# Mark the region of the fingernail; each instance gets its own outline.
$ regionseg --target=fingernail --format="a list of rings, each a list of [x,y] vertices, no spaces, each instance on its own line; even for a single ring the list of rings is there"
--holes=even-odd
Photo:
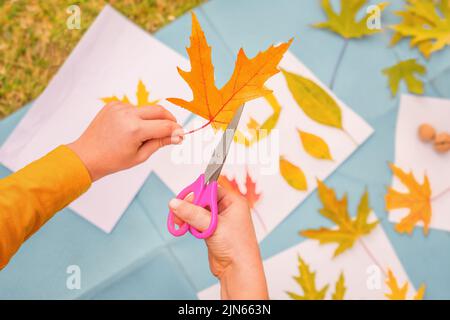
[[[169,205],[169,207],[173,209],[174,210],[178,209],[179,207],[182,203],[182,201],[178,199],[174,198],[175,199],[170,200]]]
[[[180,136],[174,136],[173,138],[172,136],[172,140],[171,138],[173,144],[180,144],[183,140],[184,139]]]

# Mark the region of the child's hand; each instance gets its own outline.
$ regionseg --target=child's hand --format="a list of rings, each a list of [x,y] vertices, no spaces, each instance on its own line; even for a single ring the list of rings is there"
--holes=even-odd
[[[205,241],[207,245],[211,272],[220,279],[222,299],[268,299],[267,288],[261,258],[248,204],[244,198],[219,186],[218,191],[218,207],[219,213],[217,229],[213,235]],[[207,230],[210,222],[210,212],[191,203],[189,199],[185,200],[171,199],[169,206],[177,217],[201,231]]]
[[[151,156],[157,150],[164,145],[182,143],[182,130],[171,113],[160,106],[147,106],[138,108],[131,105],[119,102],[113,102],[106,105],[97,115],[82,135],[75,141],[68,145],[81,159],[87,167],[93,181],[97,180],[109,174],[132,167],[143,162]]]

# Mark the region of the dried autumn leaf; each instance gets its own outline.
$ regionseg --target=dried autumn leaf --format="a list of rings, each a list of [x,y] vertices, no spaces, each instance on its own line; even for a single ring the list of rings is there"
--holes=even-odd
[[[116,96],[113,96],[101,98],[102,102],[106,103],[105,104],[116,101],[120,101],[124,103],[130,103],[130,102],[127,96],[125,94],[122,99],[120,99]]]
[[[332,299],[335,300],[343,300],[345,295],[346,289],[345,285],[345,281],[344,274],[341,272],[340,276],[335,286],[335,291],[332,295]]]
[[[305,263],[303,259],[298,255],[298,265],[299,275],[294,277],[293,277],[303,291],[303,296],[292,292],[287,292],[290,298],[296,300],[322,300],[324,299],[329,286],[327,284],[319,290],[316,286],[316,276],[315,272],[311,272],[309,265]]]
[[[224,175],[221,175],[218,180],[218,183],[224,188],[231,191],[241,195],[247,200],[249,207],[254,215],[256,216],[259,221],[262,228],[267,232],[267,227],[263,218],[255,208],[257,202],[260,200],[261,194],[256,191],[256,183],[254,182],[247,169],[245,183],[245,192],[240,188],[235,178],[231,179]]]
[[[407,299],[408,287],[409,286],[407,282],[406,281],[402,287],[399,286],[398,282],[393,273],[389,268],[388,273],[388,277],[386,281],[386,284],[390,290],[390,293],[386,293],[385,295],[388,299],[393,300],[405,300]],[[422,300],[425,292],[425,285],[421,285],[421,286],[414,297],[414,300]]]
[[[190,46],[187,50],[191,65],[191,71],[187,72],[178,68],[179,73],[190,87],[193,93],[193,100],[189,102],[178,98],[171,98],[167,100],[196,114],[208,120],[207,124],[211,123],[215,129],[224,128],[231,120],[237,108],[246,102],[266,95],[271,92],[264,87],[264,83],[272,76],[278,73],[277,66],[292,42],[292,39],[275,47],[271,46],[265,51],[260,53],[250,60],[241,48],[238,54],[234,71],[229,81],[220,90],[216,86],[214,76],[214,69],[211,57],[211,48],[208,44],[202,29],[194,13],[192,13],[192,31],[190,39]]]
[[[247,201],[250,209],[254,209],[255,205],[259,200],[262,195],[256,191],[256,184],[251,177],[247,171],[246,175],[245,188],[245,192],[241,190],[235,178],[231,179],[223,175],[219,176],[218,182],[220,185],[228,190],[235,192],[243,196]]]
[[[234,139],[237,143],[245,145],[247,148],[270,135],[271,131],[275,128],[278,122],[280,116],[281,110],[281,106],[273,93],[263,96],[272,109],[273,113],[261,124],[254,119],[250,118],[247,124],[248,132],[250,135],[249,139],[242,131],[238,130],[236,131]]]
[[[294,99],[307,116],[313,120],[324,125],[334,127],[343,130],[341,109],[335,100],[323,89],[313,81],[294,73],[292,73],[282,69],[282,72],[287,82],[288,87]]]
[[[282,176],[289,185],[293,188],[300,191],[306,191],[308,188],[307,181],[305,175],[301,169],[290,162],[283,157],[280,157],[279,162],[280,172]]]
[[[429,225],[432,213],[431,204],[431,189],[428,178],[425,174],[423,184],[418,183],[411,171],[408,175],[394,164],[390,164],[390,167],[393,173],[408,190],[407,193],[397,191],[390,187],[385,197],[386,207],[386,211],[404,208],[408,208],[409,212],[400,222],[395,225],[395,230],[400,233],[407,233],[411,234],[415,226],[419,221],[423,222],[424,228],[424,234],[428,234]]]
[[[367,2],[367,0],[341,0],[340,5],[341,11],[339,15],[334,11],[329,0],[322,0],[322,7],[328,17],[328,21],[312,25],[318,28],[326,28],[338,34],[347,39],[352,38],[360,38],[366,36],[371,35],[380,31],[379,29],[369,29],[368,24],[371,14],[367,13],[360,21],[356,21],[356,17],[359,11]],[[389,4],[384,2],[377,5],[381,11]]]
[[[416,300],[423,300],[424,298],[426,288],[425,284],[422,284],[417,291],[416,294],[413,299]]]
[[[403,38],[411,37],[411,47],[418,47],[419,51],[428,59],[432,54],[442,49],[450,44],[450,1],[446,0],[435,1],[433,0],[409,0],[404,10],[395,13],[403,19],[399,24],[391,26],[395,33],[390,43],[394,45]]]
[[[403,80],[406,84],[409,92],[416,94],[422,95],[424,92],[424,84],[422,80],[418,79],[415,75],[416,74],[424,75],[426,72],[426,67],[420,64],[414,59],[410,59],[408,60],[402,61],[395,65],[391,67],[387,68],[383,70],[383,74],[387,76],[389,80],[389,85],[392,95],[396,96],[399,88],[400,82]]]
[[[345,195],[341,200],[337,199],[336,195],[333,189],[329,188],[322,182],[318,179],[318,194],[323,206],[319,211],[319,213],[336,224],[337,228],[328,228],[322,227],[316,230],[305,230],[300,232],[300,235],[312,239],[318,240],[320,244],[337,243],[338,245],[334,253],[335,257],[354,246],[355,242],[363,236],[368,234],[378,225],[378,221],[369,223],[367,220],[371,210],[369,206],[368,192],[366,191],[362,196],[357,211],[356,217],[352,219],[348,213],[347,196]]]
[[[313,157],[318,159],[331,160],[333,159],[330,153],[328,145],[323,139],[316,135],[299,130],[297,130],[301,141],[305,151]]]
[[[137,102],[136,106],[139,107],[146,106],[150,106],[155,104],[159,101],[158,100],[148,101],[149,93],[146,88],[144,84],[140,79],[137,86],[136,99],[137,97]],[[129,99],[125,94],[122,99],[120,99],[116,96],[114,96],[102,98],[102,102],[107,103],[115,101],[120,101],[126,103],[130,103]]]

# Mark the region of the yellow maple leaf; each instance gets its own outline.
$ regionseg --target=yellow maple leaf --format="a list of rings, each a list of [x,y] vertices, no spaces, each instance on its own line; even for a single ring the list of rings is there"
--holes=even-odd
[[[295,300],[323,300],[327,292],[329,285],[326,285],[319,290],[316,286],[316,276],[315,272],[311,272],[308,264],[298,255],[298,265],[299,275],[294,277],[294,279],[303,291],[303,295],[298,294],[291,292],[286,292],[290,297]]]
[[[345,286],[345,281],[344,274],[341,272],[340,276],[335,286],[335,291],[332,295],[332,299],[335,300],[343,300],[345,295],[346,290],[347,290]]]
[[[319,211],[322,215],[336,224],[338,228],[327,228],[323,227],[315,230],[305,230],[300,232],[300,235],[312,239],[318,240],[320,244],[337,243],[338,245],[334,253],[335,257],[342,253],[346,250],[351,248],[357,240],[363,236],[368,234],[378,225],[378,221],[369,223],[367,220],[371,211],[369,204],[368,192],[366,191],[362,196],[359,203],[356,217],[352,219],[348,212],[347,196],[345,194],[342,199],[338,200],[333,189],[329,188],[322,182],[318,179],[318,194],[323,206]]]
[[[208,120],[215,129],[224,128],[231,120],[237,108],[247,101],[267,95],[272,92],[264,87],[264,83],[272,76],[279,72],[277,66],[292,42],[292,39],[277,46],[271,46],[266,51],[258,53],[254,58],[249,59],[241,48],[239,51],[233,73],[228,82],[220,90],[216,86],[214,76],[214,69],[211,57],[211,48],[208,44],[202,29],[194,13],[192,13],[192,31],[190,39],[190,46],[187,50],[192,69],[188,72],[178,68],[179,73],[190,87],[193,93],[193,100],[189,102],[178,98],[168,98],[167,100],[196,114]]]
[[[383,72],[389,79],[389,86],[391,90],[392,95],[396,96],[399,88],[400,82],[403,80],[406,84],[409,92],[420,95],[424,93],[424,83],[414,75],[417,74],[424,75],[426,72],[426,67],[418,63],[416,59],[410,59],[408,60],[402,61],[395,65],[391,67],[384,69]]]
[[[388,273],[388,277],[386,280],[386,284],[391,292],[385,294],[386,297],[391,300],[406,300],[407,298],[408,289],[409,285],[408,282],[405,282],[402,287],[400,287],[396,278],[391,270],[389,268]],[[425,292],[426,287],[425,285],[421,285],[420,287],[413,299],[416,300],[422,300]]]
[[[401,11],[395,13],[403,19],[399,24],[391,26],[395,33],[390,43],[394,45],[403,38],[411,37],[411,47],[418,47],[419,51],[428,59],[433,53],[442,49],[446,46],[450,45],[450,1],[446,0],[407,0],[408,3],[403,11]]]
[[[412,173],[407,174],[393,164],[389,164],[394,175],[399,179],[401,183],[407,187],[409,192],[405,193],[397,191],[390,187],[385,196],[386,210],[391,210],[405,208],[409,208],[409,213],[395,226],[395,230],[400,233],[407,233],[411,234],[416,224],[420,221],[424,223],[424,234],[427,234],[432,213],[431,204],[431,189],[428,178],[425,174],[423,183],[419,184]]]
[[[158,100],[148,101],[149,93],[144,83],[140,80],[139,80],[136,93],[137,102],[136,106],[139,107],[146,106],[150,106],[155,104],[158,103]],[[117,96],[105,97],[101,99],[105,104],[111,102],[116,101],[120,101],[126,103],[130,103],[130,101],[126,95],[125,94],[121,100]]]
[[[368,26],[368,21],[372,14],[368,13],[360,20],[356,22],[356,17],[359,11],[367,2],[367,0],[341,0],[340,5],[341,10],[339,14],[334,11],[330,2],[330,0],[322,0],[322,7],[328,18],[328,21],[315,24],[312,26],[319,28],[326,28],[340,35],[345,38],[359,38],[379,32],[381,30],[375,29],[370,29]],[[377,5],[381,11],[388,5],[387,1]]]

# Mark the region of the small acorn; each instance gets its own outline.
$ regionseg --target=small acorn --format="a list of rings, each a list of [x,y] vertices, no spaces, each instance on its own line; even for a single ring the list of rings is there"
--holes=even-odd
[[[419,138],[424,142],[431,142],[435,139],[436,135],[436,131],[433,126],[432,126],[429,124],[423,124],[419,126],[418,132]]]
[[[437,135],[436,136],[434,142],[434,148],[437,152],[441,153],[445,153],[449,151],[450,151],[450,134],[444,132]]]

